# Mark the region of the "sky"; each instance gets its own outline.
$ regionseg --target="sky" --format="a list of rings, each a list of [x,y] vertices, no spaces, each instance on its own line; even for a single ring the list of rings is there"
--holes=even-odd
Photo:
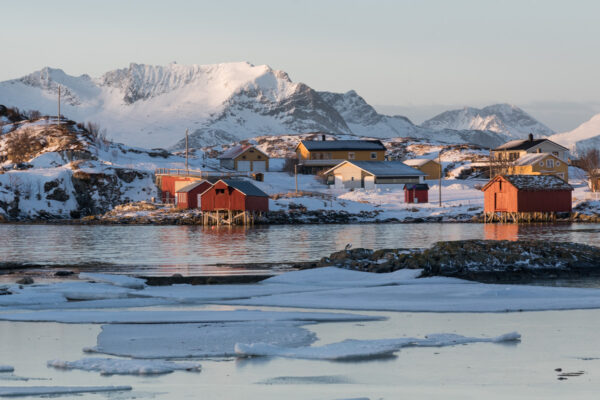
[[[600,54],[598,50],[600,1],[505,0],[501,1],[474,0],[366,1],[341,0],[265,1],[137,1],[22,1],[3,2],[0,39],[4,45],[0,55],[0,81],[19,77],[47,66],[59,68],[72,75],[88,74],[96,78],[107,71],[128,66],[131,62],[164,65],[174,61],[180,64],[207,64],[235,61],[247,61],[286,71],[294,81],[304,82],[315,89],[342,92],[354,89],[378,110],[404,114],[418,123],[444,110],[466,106],[482,106],[503,102],[518,105],[557,131],[572,129],[600,111]]]

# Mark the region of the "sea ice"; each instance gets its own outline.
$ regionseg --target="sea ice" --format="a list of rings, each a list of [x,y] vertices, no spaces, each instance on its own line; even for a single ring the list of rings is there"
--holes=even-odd
[[[324,268],[302,270],[289,272],[267,279],[260,284],[264,285],[268,285],[276,283],[291,285],[298,285],[324,287],[356,287],[379,286],[407,283],[412,281],[421,274],[421,269],[404,269],[389,273],[383,273],[379,274],[359,271],[349,270],[333,267],[322,267]]]
[[[315,312],[286,312],[251,310],[213,311],[97,311],[58,310],[54,311],[44,311],[21,313],[8,313],[0,314],[0,320],[13,321],[75,323],[108,324],[147,324],[233,322],[252,321],[295,321],[318,322],[348,322],[381,320],[385,317],[360,315],[358,314]]]
[[[138,360],[107,358],[95,358],[91,357],[82,359],[75,361],[68,361],[54,360],[48,361],[47,365],[51,367],[62,369],[77,369],[87,371],[95,371],[99,372],[103,375],[123,374],[140,375],[154,375],[171,373],[176,370],[181,370],[198,372],[201,371],[201,365],[193,362],[173,362],[161,360]]]
[[[143,289],[145,286],[145,279],[136,278],[125,275],[104,274],[100,273],[80,273],[79,276],[80,279],[87,279],[99,282],[107,283],[116,286],[124,287],[132,289]]]
[[[103,392],[126,391],[132,390],[132,386],[33,386],[29,387],[0,387],[0,397],[13,397],[36,396],[51,396],[67,394],[88,393]]]
[[[291,322],[267,321],[265,322],[253,322],[194,324],[118,325],[104,325],[101,332],[97,338],[97,347],[85,350],[113,355],[137,358],[183,358],[221,356],[235,356],[234,345],[239,342],[264,342],[280,346],[291,347],[306,346],[316,341],[316,334],[300,326],[304,322]]]
[[[452,334],[436,334],[428,335],[424,339],[414,338],[385,339],[373,340],[357,340],[351,339],[321,346],[309,346],[297,348],[289,348],[263,343],[244,344],[240,343],[235,345],[235,352],[241,356],[273,356],[289,358],[324,360],[333,360],[338,361],[387,357],[404,347],[439,347],[478,342],[490,342],[494,343],[514,341],[520,340],[520,334],[514,332],[492,338],[475,338]]]

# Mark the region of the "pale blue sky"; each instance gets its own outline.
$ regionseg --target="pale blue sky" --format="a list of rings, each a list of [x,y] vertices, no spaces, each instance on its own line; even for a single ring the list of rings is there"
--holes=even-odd
[[[133,62],[163,65],[173,61],[183,64],[206,64],[231,61],[247,61],[287,71],[294,81],[304,82],[317,90],[346,91],[355,88],[370,104],[396,106],[418,122],[421,118],[409,109],[468,105],[479,106],[500,102],[516,103],[537,116],[544,113],[555,121],[542,120],[558,130],[557,125],[571,125],[584,114],[600,113],[600,44],[600,1],[349,1],[209,1],[205,2],[167,1],[2,1],[0,26],[1,54],[0,80],[15,78],[46,66],[61,68],[71,75],[86,73],[95,76]],[[556,104],[570,105],[577,116],[568,120],[556,114]],[[534,105],[550,103],[552,112],[543,107],[531,112]]]

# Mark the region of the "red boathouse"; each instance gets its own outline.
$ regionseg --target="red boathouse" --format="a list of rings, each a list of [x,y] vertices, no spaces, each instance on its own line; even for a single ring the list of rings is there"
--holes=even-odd
[[[554,175],[499,175],[488,182],[482,189],[484,193],[484,211],[486,215],[486,221],[496,215],[501,215],[500,220],[507,216],[514,222],[552,219],[558,212],[572,212],[572,193],[573,189],[568,183]]]
[[[269,199],[268,195],[248,181],[224,179],[218,181],[201,195],[201,207],[202,211],[215,211],[219,210],[236,211],[263,212],[267,212],[269,207]]]
[[[213,185],[211,183],[205,180],[201,180],[192,183],[176,191],[176,204],[178,209],[184,209],[199,208],[201,204],[201,194],[211,187]]]
[[[429,188],[428,184],[405,184],[404,187],[405,203],[428,203],[428,192]]]

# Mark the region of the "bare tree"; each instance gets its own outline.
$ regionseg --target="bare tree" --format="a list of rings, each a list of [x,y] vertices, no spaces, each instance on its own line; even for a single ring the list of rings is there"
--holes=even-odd
[[[500,175],[510,174],[514,165],[514,160],[511,160],[507,157],[506,157],[501,153],[494,154],[493,152],[490,152],[489,163],[489,169],[490,179],[493,179],[495,176]]]
[[[288,173],[290,176],[294,176],[296,166],[299,162],[298,158],[294,155],[295,156],[287,156],[285,159],[283,167],[283,171]]]
[[[596,149],[590,149],[585,151],[576,163],[578,167],[582,169],[585,173],[587,177],[591,190],[595,192],[600,190],[600,150]]]

